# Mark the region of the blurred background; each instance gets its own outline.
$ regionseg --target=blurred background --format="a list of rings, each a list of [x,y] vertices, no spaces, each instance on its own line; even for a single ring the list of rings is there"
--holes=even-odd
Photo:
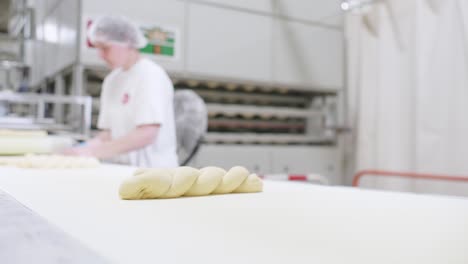
[[[468,173],[468,30],[468,2],[463,0],[150,0],[125,1],[121,0],[0,0],[0,129],[45,130],[51,135],[82,141],[95,134],[102,80],[110,72],[87,39],[86,32],[93,19],[106,14],[127,16],[138,24],[150,43],[139,51],[160,65],[168,72],[176,90],[191,89],[205,102],[208,119],[206,133],[197,138],[186,135],[188,141],[196,142],[197,146],[186,150],[188,164],[195,167],[214,165],[224,167],[242,165],[266,178],[316,182],[333,185],[357,185],[363,187],[414,192],[468,195],[468,186],[463,179]],[[355,178],[363,170],[365,175],[359,183]]]

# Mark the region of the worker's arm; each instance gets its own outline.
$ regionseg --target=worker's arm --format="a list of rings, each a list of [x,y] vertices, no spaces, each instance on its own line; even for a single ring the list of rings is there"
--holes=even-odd
[[[95,136],[95,137],[90,140],[86,142],[86,145],[90,147],[94,147],[99,145],[103,143],[111,140],[111,135],[109,130],[104,130],[100,132]]]
[[[62,150],[62,154],[69,155],[86,156],[91,155],[91,149],[111,140],[111,135],[109,130],[102,130],[93,138],[92,139],[87,141],[83,144],[79,146],[70,148],[63,151]]]
[[[93,139],[87,142],[85,146],[76,147],[62,152],[67,155],[88,156],[92,156],[103,159],[110,158],[114,156],[135,150],[142,148],[152,143],[156,138],[159,131],[159,125],[154,124],[152,125],[143,125],[139,126],[121,138],[111,139],[110,132],[106,130],[101,132]]]
[[[98,144],[94,146],[90,147],[90,155],[103,159],[110,158],[117,155],[129,152],[146,147],[153,142],[156,138],[158,134],[159,130],[159,125],[153,124],[151,125],[143,125],[139,126],[133,130],[123,137],[112,140],[105,141]]]

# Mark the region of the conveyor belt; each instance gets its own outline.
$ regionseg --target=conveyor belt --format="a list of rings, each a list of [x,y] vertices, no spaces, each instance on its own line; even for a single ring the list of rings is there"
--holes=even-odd
[[[358,263],[363,264],[423,263],[428,264],[468,264],[468,200],[460,198],[359,190],[355,188],[329,187],[306,184],[265,180],[264,192],[255,194],[239,194],[173,199],[134,201],[123,201],[118,198],[118,189],[121,182],[132,174],[134,167],[104,165],[99,168],[86,170],[31,170],[7,168],[0,168],[0,187],[20,202],[104,257],[115,263],[177,263],[230,264],[249,263],[282,264],[286,263],[305,264],[315,263],[326,264]],[[3,211],[0,209],[0,227],[5,225]],[[5,261],[2,254],[0,263],[16,263]],[[23,263],[42,263],[37,260]],[[91,260],[79,263],[93,263]],[[0,252],[5,248],[0,244]]]
[[[65,263],[69,264],[80,263],[109,263],[105,259],[95,253],[87,248],[58,228],[51,224],[26,207],[21,204],[4,191],[0,190],[0,259],[1,263],[12,263],[16,264],[27,263],[37,263],[52,264]]]

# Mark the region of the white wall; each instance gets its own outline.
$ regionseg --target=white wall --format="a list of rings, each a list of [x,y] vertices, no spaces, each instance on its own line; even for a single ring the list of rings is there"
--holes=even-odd
[[[337,90],[343,88],[343,54],[342,17],[339,8],[339,0],[316,0],[312,1],[292,0],[231,1],[225,0],[157,0],[121,1],[103,0],[99,1],[87,0],[35,0],[38,41],[33,46],[39,51],[34,56],[35,65],[32,79],[37,80],[54,73],[77,60],[77,49],[76,42],[79,38],[81,53],[79,58],[84,64],[104,66],[103,62],[99,60],[95,50],[87,48],[85,34],[87,20],[103,14],[125,15],[142,24],[157,24],[177,28],[179,35],[176,59],[153,58],[170,72],[188,75],[199,75],[215,78],[253,81],[284,86],[297,86],[308,89],[328,89]],[[75,31],[80,29],[81,37],[77,36]],[[79,20],[80,9],[82,13]]]
[[[169,60],[154,58],[169,71],[175,73],[210,77],[220,79],[232,79],[290,86],[299,86],[311,89],[330,89],[337,90],[343,87],[343,43],[339,0],[301,1],[237,1],[217,0],[205,1],[189,0],[183,1],[165,0],[129,2],[125,1],[101,1],[83,0],[82,37],[85,33],[85,26],[87,19],[103,14],[113,14],[124,15],[141,23],[154,23],[176,28],[180,31],[179,58]],[[82,53],[81,58],[85,64],[96,65],[104,65],[96,56],[96,51],[86,47],[85,39],[81,38]]]
[[[290,18],[299,19],[311,22],[321,23],[327,25],[333,26],[342,27],[343,19],[342,12],[340,9],[340,5],[342,0],[310,0],[306,1],[302,0],[277,0],[277,13]]]
[[[189,30],[187,62],[187,72],[193,73],[268,82],[279,85],[299,86],[315,89],[339,89],[343,87],[343,41],[341,27],[341,14],[339,8],[339,1],[237,1],[216,1],[189,1]],[[207,45],[206,40],[211,44],[212,48],[200,48]],[[206,2],[215,4],[210,5]]]
[[[188,20],[187,61],[186,68],[187,72],[195,74],[210,75],[240,79],[268,82],[272,80],[272,24],[273,18],[269,16],[263,16],[235,10],[226,9],[205,5],[190,4],[190,8]]]
[[[273,54],[274,58],[273,71],[273,80],[277,83],[291,84],[326,89],[339,89],[343,87],[343,53],[342,32],[319,26],[313,26],[293,21],[288,21],[280,20],[275,22],[275,32]]]
[[[180,39],[178,39],[180,46],[178,46],[178,58],[174,60],[160,59],[156,59],[158,63],[162,65],[167,71],[180,73],[183,72],[184,66],[183,62],[184,54],[184,50],[182,45],[185,41],[185,4],[183,1],[169,0],[150,0],[128,1],[122,1],[102,0],[98,1],[90,0],[82,0],[83,6],[83,14],[81,18],[82,27],[81,30],[82,37],[80,46],[82,50],[81,59],[84,64],[104,66],[104,64],[99,58],[95,49],[88,48],[86,42],[86,25],[88,20],[105,14],[118,15],[123,15],[133,20],[138,23],[151,25],[154,24],[169,27],[178,28]]]

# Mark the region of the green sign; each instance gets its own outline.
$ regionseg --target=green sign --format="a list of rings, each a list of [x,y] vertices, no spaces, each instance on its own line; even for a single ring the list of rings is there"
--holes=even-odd
[[[164,29],[160,27],[154,26],[156,27],[141,27],[144,34],[148,41],[148,43],[145,47],[139,50],[143,53],[159,55],[167,57],[171,57],[171,58],[175,56],[175,47],[176,41],[175,32],[170,30]]]

